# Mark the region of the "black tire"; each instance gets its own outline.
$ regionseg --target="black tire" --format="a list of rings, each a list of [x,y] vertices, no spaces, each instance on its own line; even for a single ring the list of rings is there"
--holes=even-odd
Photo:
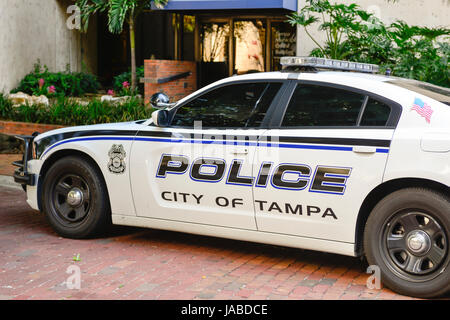
[[[372,211],[365,226],[364,237],[364,248],[367,260],[370,265],[377,265],[380,269],[382,283],[394,291],[404,295],[422,298],[433,298],[441,296],[450,291],[449,246],[450,214],[450,202],[449,197],[431,190],[418,188],[409,188],[397,191],[383,198]]]
[[[95,165],[88,160],[80,157],[73,156],[69,156],[59,160],[52,165],[45,176],[43,184],[43,210],[50,224],[57,233],[65,238],[82,239],[97,236],[109,228],[111,224],[111,214],[109,198],[103,177]],[[72,191],[70,200],[68,195]]]

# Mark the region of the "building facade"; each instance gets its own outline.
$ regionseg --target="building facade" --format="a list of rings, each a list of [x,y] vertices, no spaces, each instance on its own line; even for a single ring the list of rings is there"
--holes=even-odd
[[[76,30],[71,30],[66,26],[69,15],[66,10],[72,5],[74,1],[64,0],[0,0],[0,92],[6,93],[18,85],[19,81],[28,73],[32,71],[34,66],[39,60],[42,66],[47,66],[50,71],[64,71],[68,69],[72,71],[91,70],[96,71],[97,57],[96,22],[92,22],[92,30],[87,34],[81,34]]]
[[[307,55],[315,46],[302,28],[297,28],[286,23],[286,16],[304,6],[307,0],[171,0],[164,9],[149,10],[140,16],[136,27],[137,65],[144,65],[144,60],[175,60],[192,61],[196,63],[197,87],[203,86],[211,82],[234,74],[278,70],[280,57],[287,55]],[[121,35],[111,35],[107,28],[107,16],[99,15],[92,20],[87,34],[81,34],[78,30],[69,28],[67,23],[72,14],[68,9],[75,2],[68,0],[1,0],[0,8],[0,91],[5,93],[16,87],[21,79],[32,70],[38,60],[52,71],[87,71],[97,74],[106,87],[110,84],[114,76],[129,69],[130,54],[127,28]],[[412,24],[432,27],[449,26],[450,0],[399,0],[393,3],[386,0],[335,0],[342,3],[357,3],[364,9],[374,13],[387,23],[400,19]],[[315,25],[309,29],[313,36],[323,40],[323,36]]]

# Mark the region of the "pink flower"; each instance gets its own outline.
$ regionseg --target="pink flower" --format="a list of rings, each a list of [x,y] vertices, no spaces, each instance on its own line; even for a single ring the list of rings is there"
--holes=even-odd
[[[126,81],[122,83],[123,88],[128,89],[130,86],[129,82],[127,81]]]
[[[48,88],[48,92],[49,94],[53,94],[56,93],[56,89],[55,86],[51,85],[53,86],[49,86]]]
[[[115,94],[114,90],[110,89],[111,90],[108,90],[107,94],[111,96],[114,96]]]
[[[43,85],[44,87],[45,81],[42,77],[41,80],[40,78],[38,82],[39,84],[39,89],[42,89]]]

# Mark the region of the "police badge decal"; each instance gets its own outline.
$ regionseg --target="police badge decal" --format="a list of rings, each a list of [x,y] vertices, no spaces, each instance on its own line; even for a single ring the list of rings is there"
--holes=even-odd
[[[126,165],[124,160],[126,156],[126,153],[123,147],[123,145],[118,145],[114,144],[110,150],[108,154],[110,158],[109,162],[108,163],[108,168],[111,173],[117,174],[121,174],[125,172]]]

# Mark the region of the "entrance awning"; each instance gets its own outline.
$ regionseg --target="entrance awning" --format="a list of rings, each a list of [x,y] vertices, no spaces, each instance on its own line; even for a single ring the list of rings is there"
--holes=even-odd
[[[162,10],[178,11],[179,10],[224,10],[247,9],[285,9],[293,11],[297,11],[297,0],[169,0],[168,4]]]

